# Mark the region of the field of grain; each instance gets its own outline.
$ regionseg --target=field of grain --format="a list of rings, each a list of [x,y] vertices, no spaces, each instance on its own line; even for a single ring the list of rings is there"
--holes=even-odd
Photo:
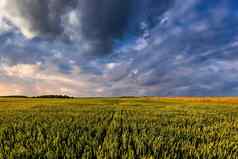
[[[221,98],[190,98],[186,97],[174,98],[162,98],[154,97],[132,98],[95,98],[73,99],[44,99],[22,98],[0,98],[0,158],[82,158],[115,159],[119,158],[140,159],[174,158],[178,159],[187,158],[203,158],[210,159],[237,158],[238,154],[238,98],[231,97]]]

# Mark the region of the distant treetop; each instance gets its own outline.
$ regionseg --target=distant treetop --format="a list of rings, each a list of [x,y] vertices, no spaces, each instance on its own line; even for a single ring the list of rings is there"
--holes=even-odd
[[[40,96],[36,96],[32,98],[74,98],[66,95],[42,95]]]

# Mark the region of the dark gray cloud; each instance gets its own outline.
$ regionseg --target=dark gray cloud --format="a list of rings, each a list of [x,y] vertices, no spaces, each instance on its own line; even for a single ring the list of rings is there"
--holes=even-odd
[[[23,34],[29,38],[31,38],[42,35],[57,35],[61,33],[63,28],[61,28],[60,23],[61,16],[68,10],[73,6],[74,2],[77,2],[74,0],[3,0],[0,7],[1,9],[1,14],[9,21],[20,29]]]
[[[80,41],[79,45],[85,46],[84,52],[102,54],[109,53],[113,48],[114,41],[122,39],[128,34],[137,34],[144,29],[140,27],[141,23],[146,21],[152,24],[156,23],[159,17],[170,8],[173,0],[142,0],[140,1],[134,0],[59,0],[4,0],[0,5],[1,11],[0,13],[9,21],[19,28],[24,35],[29,38],[44,36],[57,38],[61,37],[70,39],[71,42]]]
[[[122,66],[120,65],[108,74],[113,83],[118,83],[117,87],[114,87],[116,93],[120,84],[120,88],[128,87],[125,92],[129,90],[137,90],[137,95],[158,95],[167,96],[171,95],[178,96],[176,95],[188,96],[192,95],[196,96],[208,96],[237,95],[236,69],[238,58],[236,51],[238,46],[237,41],[237,28],[238,20],[231,17],[233,11],[227,9],[227,6],[224,6],[225,1],[221,1],[217,4],[211,3],[209,12],[205,9],[207,4],[201,1],[187,1],[183,4],[177,3],[175,7],[166,13],[164,19],[153,31],[150,31],[150,38],[144,40],[142,47],[138,47],[142,42],[137,43],[133,46],[125,51],[127,56],[122,63],[124,68],[128,68],[126,73],[122,74],[123,71],[117,71]],[[119,81],[111,76],[116,77],[120,77]],[[130,63],[125,62],[126,59],[130,59]],[[134,52],[129,55],[128,52]],[[168,22],[164,23],[165,19]]]

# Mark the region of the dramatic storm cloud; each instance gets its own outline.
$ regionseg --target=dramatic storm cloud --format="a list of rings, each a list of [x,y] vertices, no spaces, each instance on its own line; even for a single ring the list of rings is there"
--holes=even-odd
[[[164,0],[159,1],[151,0],[143,0],[139,2],[134,0],[127,0],[125,1],[117,0],[46,0],[2,0],[0,7],[2,16],[15,25],[22,33],[25,37],[30,38],[46,36],[56,38],[64,35],[72,40],[83,41],[83,45],[87,45],[89,50],[101,54],[108,53],[112,50],[114,41],[122,39],[128,33],[129,29],[134,28],[132,34],[137,34],[141,31],[139,27],[141,20],[149,20],[153,21],[154,17],[158,17],[164,13],[165,11],[169,9],[171,2]],[[147,10],[145,14],[143,9]]]
[[[177,0],[0,0],[0,89],[3,95],[10,94],[66,94],[82,96],[155,95],[238,95],[237,69],[238,63],[238,57],[236,51],[238,47],[238,3],[234,0],[220,0],[216,1],[188,0],[181,1]]]

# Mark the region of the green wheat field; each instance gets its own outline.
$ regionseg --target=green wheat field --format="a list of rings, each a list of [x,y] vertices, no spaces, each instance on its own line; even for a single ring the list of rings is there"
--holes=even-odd
[[[85,98],[63,99],[13,98],[0,98],[0,158],[83,158],[91,159],[95,158],[100,159],[160,159],[181,159],[185,158],[210,159],[238,158],[238,98],[227,97],[225,98],[170,98],[148,97],[135,98],[131,97],[126,97],[122,98]]]

